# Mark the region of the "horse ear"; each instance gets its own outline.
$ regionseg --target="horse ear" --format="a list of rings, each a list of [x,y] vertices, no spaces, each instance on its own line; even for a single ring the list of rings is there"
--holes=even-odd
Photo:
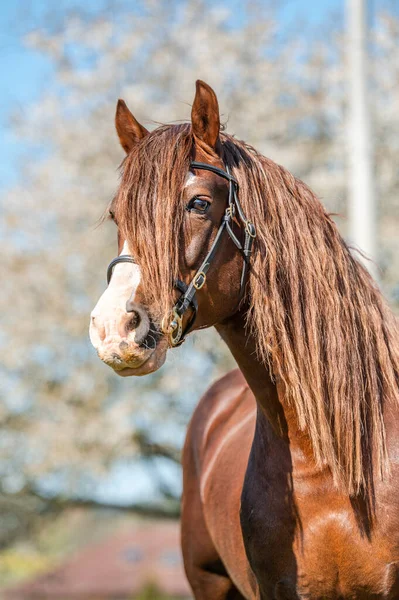
[[[141,139],[149,133],[148,130],[137,121],[128,108],[124,100],[119,99],[117,104],[115,120],[116,130],[121,144],[127,155],[139,141]]]
[[[196,93],[191,113],[192,129],[195,138],[203,142],[213,150],[215,150],[219,137],[220,125],[219,108],[217,98],[215,93],[210,86],[200,80],[196,80]]]

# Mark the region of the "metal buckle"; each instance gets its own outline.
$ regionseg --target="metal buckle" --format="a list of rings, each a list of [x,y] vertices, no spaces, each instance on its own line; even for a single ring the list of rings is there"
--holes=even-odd
[[[179,344],[182,334],[182,318],[174,308],[171,316],[166,316],[164,317],[161,324],[161,328],[164,334],[168,335],[171,345],[175,346]]]
[[[194,277],[193,285],[196,290],[200,290],[204,285],[206,281],[206,274],[202,271],[200,271],[200,272],[196,274],[195,279]],[[202,279],[199,283],[198,281],[199,277],[200,279],[202,276]]]
[[[256,229],[254,225],[251,221],[247,220],[245,224],[245,230],[248,235],[253,238],[256,238]]]

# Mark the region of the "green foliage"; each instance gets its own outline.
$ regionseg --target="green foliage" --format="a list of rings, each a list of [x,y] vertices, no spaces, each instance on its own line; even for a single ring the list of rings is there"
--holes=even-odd
[[[138,596],[132,597],[132,600],[178,600],[178,599],[166,595],[161,592],[155,583],[149,583],[142,591]]]

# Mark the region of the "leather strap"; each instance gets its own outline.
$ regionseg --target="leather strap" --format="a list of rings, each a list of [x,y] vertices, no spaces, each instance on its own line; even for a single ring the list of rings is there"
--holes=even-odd
[[[209,251],[196,274],[188,286],[186,291],[175,305],[172,311],[173,317],[169,325],[168,332],[172,346],[180,345],[194,324],[195,317],[190,319],[183,331],[182,324],[183,316],[195,298],[196,292],[203,287],[206,281],[206,276],[220,241],[222,234],[225,229],[236,246],[243,255],[243,267],[241,277],[239,303],[244,295],[246,279],[252,251],[253,242],[256,236],[255,226],[246,218],[238,199],[237,192],[239,187],[237,181],[230,173],[227,166],[225,171],[212,165],[194,161],[190,163],[190,168],[211,171],[229,181],[229,187],[228,206],[213,243]],[[233,231],[231,224],[236,215],[245,228],[245,236],[243,245]]]
[[[131,263],[136,264],[136,260],[130,255],[120,255],[112,260],[109,265],[107,269],[107,285],[109,285],[112,275],[114,267],[119,263]]]
[[[213,172],[226,179],[234,183],[238,190],[238,182],[229,172],[227,167],[225,171],[212,165],[205,163],[194,161],[190,161],[190,168],[193,169],[207,170]]]
[[[112,277],[114,267],[120,263],[130,263],[137,264],[137,262],[132,255],[120,255],[112,260],[108,267],[107,272],[107,284],[108,286]],[[183,295],[186,293],[188,286],[182,281],[179,279],[175,281],[175,286]],[[189,301],[189,305],[193,311],[193,318],[195,319],[196,314],[198,310],[198,302],[195,296]]]

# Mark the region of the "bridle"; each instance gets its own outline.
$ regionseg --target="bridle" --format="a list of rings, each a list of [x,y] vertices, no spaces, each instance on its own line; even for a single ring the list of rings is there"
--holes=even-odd
[[[190,165],[190,169],[206,170],[212,172],[229,181],[228,205],[215,238],[210,249],[194,277],[188,285],[180,280],[175,281],[175,287],[183,293],[172,309],[171,317],[164,317],[162,324],[162,331],[168,335],[172,346],[177,346],[181,344],[193,326],[198,309],[196,294],[205,284],[207,274],[219,244],[224,230],[226,230],[232,240],[243,256],[243,266],[241,276],[239,302],[241,302],[244,293],[253,242],[256,236],[256,230],[254,224],[246,218],[238,198],[238,182],[230,173],[227,165],[225,171],[215,166],[200,162],[192,161]],[[107,285],[110,282],[115,265],[122,262],[137,263],[131,255],[120,255],[112,260],[107,269]],[[236,216],[244,226],[245,236],[243,245],[233,231],[232,223]],[[185,313],[190,307],[192,310],[192,314],[183,332],[183,318]]]
[[[183,293],[174,306],[171,313],[171,319],[168,324],[168,317],[164,318],[162,324],[162,329],[164,333],[169,335],[169,339],[172,346],[177,346],[181,344],[193,326],[198,309],[196,294],[205,284],[207,273],[210,267],[220,241],[223,231],[226,230],[232,240],[243,256],[243,267],[241,277],[239,303],[243,297],[253,242],[256,236],[256,230],[254,224],[246,218],[238,198],[238,182],[230,173],[227,166],[225,171],[215,166],[200,162],[192,161],[189,168],[210,171],[229,181],[228,205],[225,211],[222,222],[210,249],[194,277],[188,285],[180,280],[175,281],[175,287]],[[137,263],[132,255],[120,255],[111,261],[107,270],[107,285],[110,282],[114,267],[119,263]],[[245,234],[243,245],[232,230],[232,222],[237,215],[244,227]],[[192,314],[183,332],[183,318],[185,313],[190,307],[192,310]]]

